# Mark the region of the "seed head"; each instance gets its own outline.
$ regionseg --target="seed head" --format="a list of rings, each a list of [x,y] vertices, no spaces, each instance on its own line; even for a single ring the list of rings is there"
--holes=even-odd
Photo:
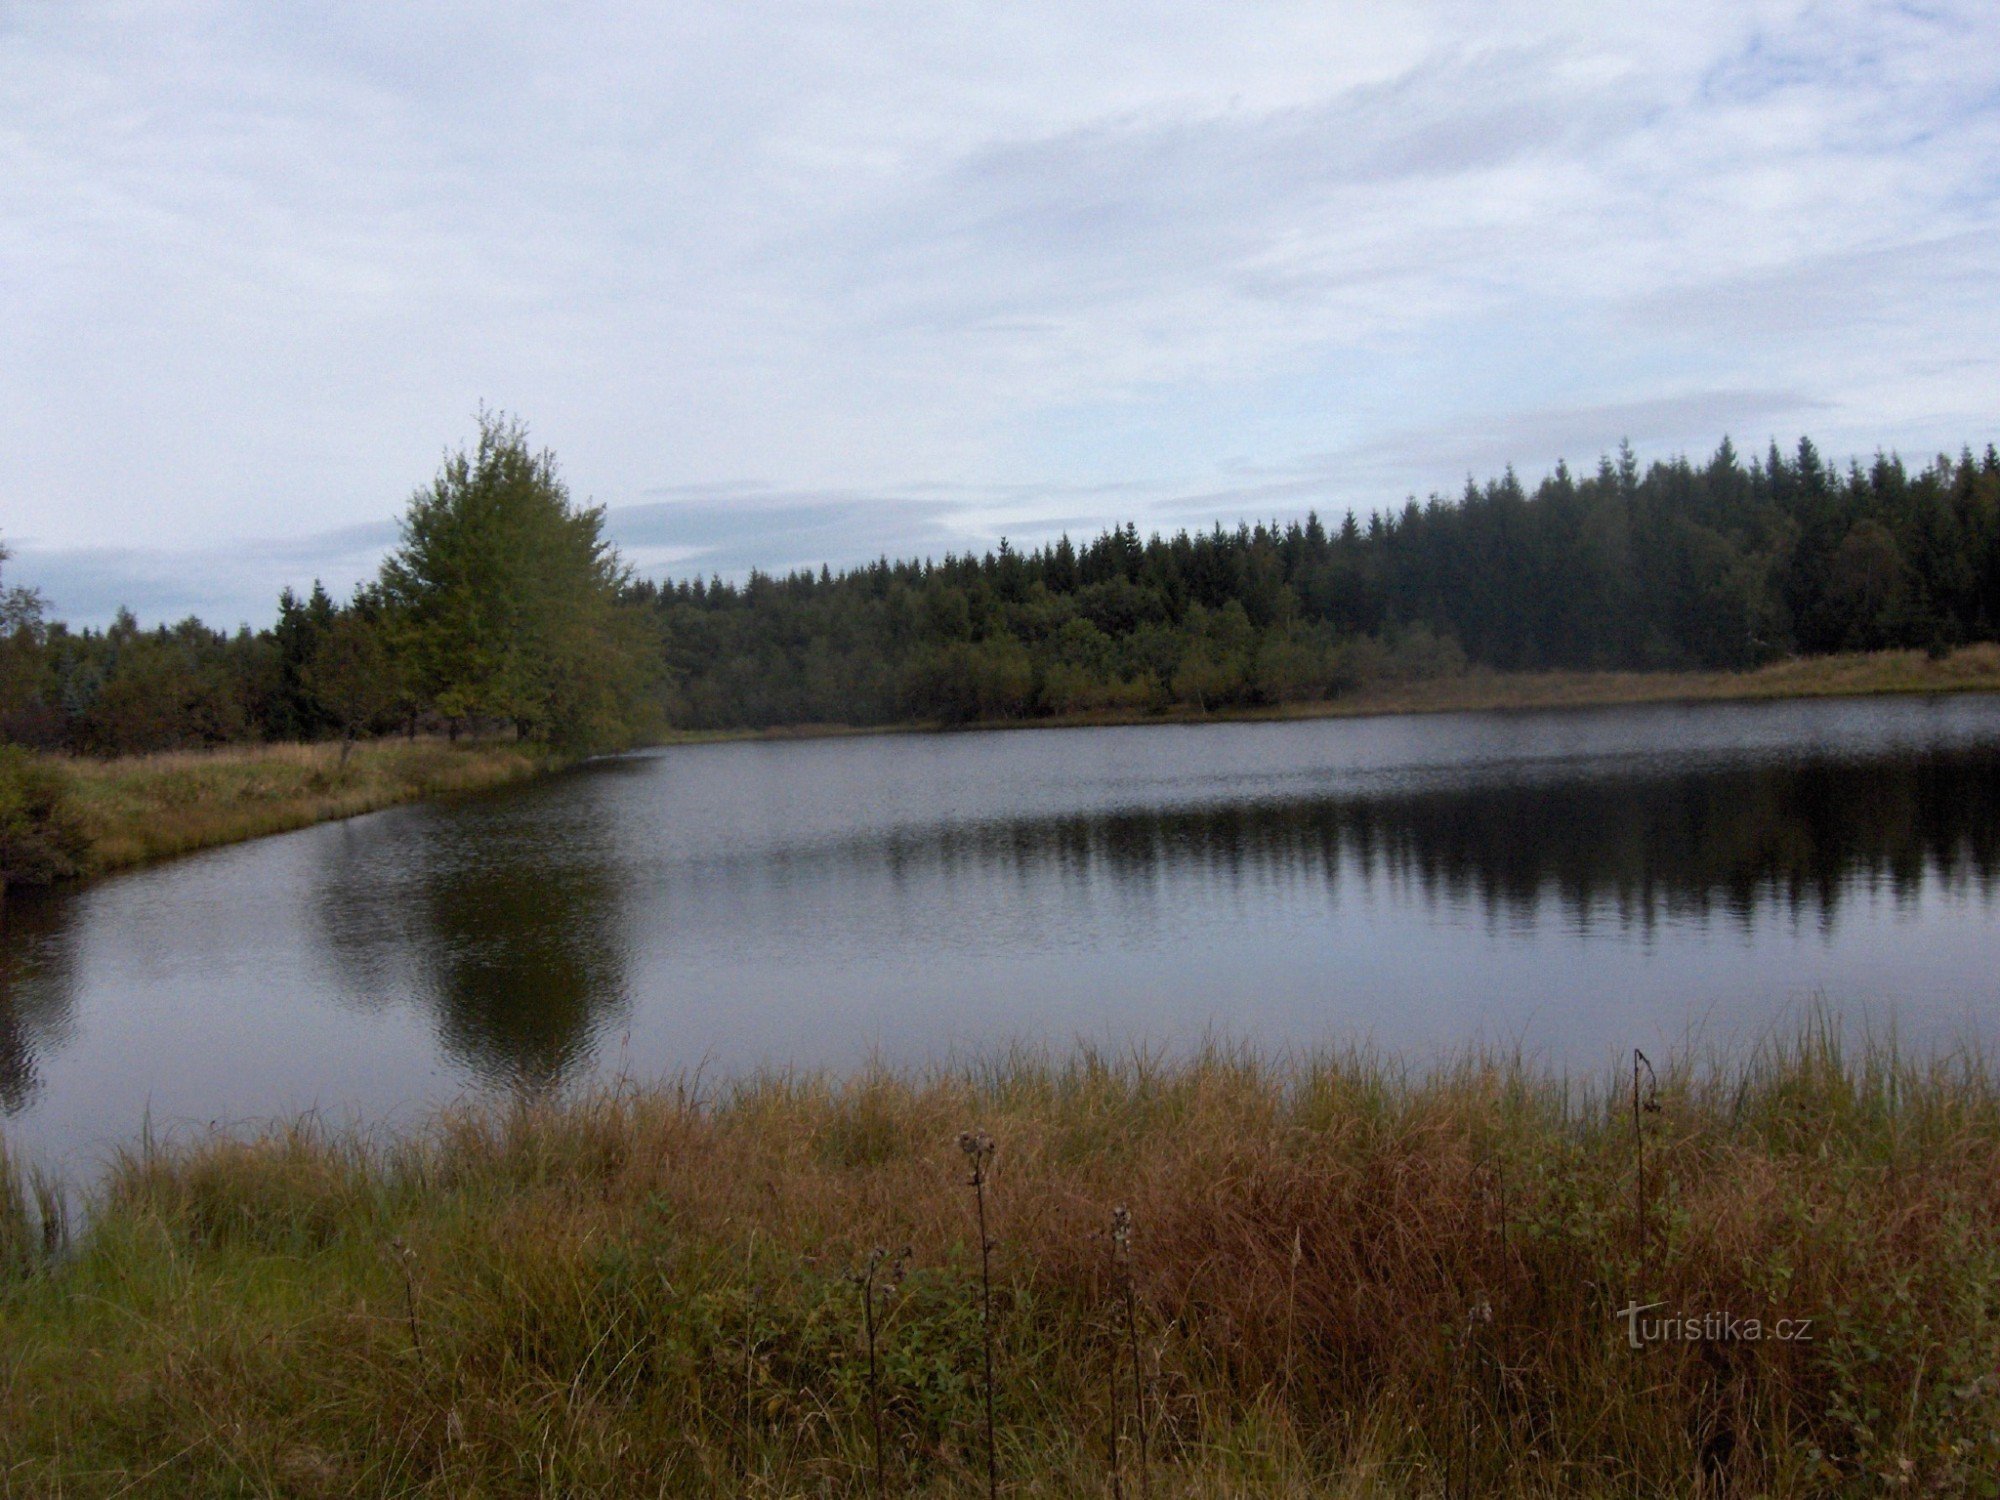
[[[878,1287],[878,1296],[885,1301],[892,1297],[899,1291],[907,1272],[913,1252],[911,1247],[906,1245],[889,1262]]]
[[[978,1186],[983,1183],[986,1169],[996,1153],[996,1145],[991,1136],[984,1132],[967,1130],[960,1133],[958,1140],[959,1148],[970,1164],[969,1185]]]

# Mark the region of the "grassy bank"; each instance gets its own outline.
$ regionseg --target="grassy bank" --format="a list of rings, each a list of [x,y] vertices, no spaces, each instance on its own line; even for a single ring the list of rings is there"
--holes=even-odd
[[[343,762],[338,745],[262,745],[104,760],[40,757],[39,762],[56,774],[81,832],[83,873],[97,873],[149,859],[293,829],[443,793],[488,788],[531,777],[553,764],[547,752],[514,743],[398,739],[362,743]],[[1141,723],[1284,719],[1399,713],[2000,690],[2000,646],[1985,643],[1937,659],[1915,651],[1801,659],[1742,673],[1500,673],[1477,671],[1417,681],[1375,684],[1332,700],[1217,712],[1099,713],[989,723],[968,727],[1054,727]],[[939,727],[913,723],[862,728],[839,725],[780,726],[765,730],[668,732],[659,744],[900,732]]]
[[[1257,706],[1199,710],[1190,705],[1081,712],[1034,717],[979,720],[951,727],[967,729],[1055,728],[1172,723],[1251,722],[1416,713],[1578,708],[1643,704],[1773,700],[1802,698],[2000,691],[2000,644],[1980,643],[1935,658],[1922,651],[1855,653],[1794,659],[1747,671],[1690,672],[1578,671],[1502,672],[1478,668],[1441,676],[1369,683],[1335,697]],[[932,731],[949,726],[914,720],[881,725],[817,724],[781,725],[763,729],[671,731],[658,741],[666,745],[748,739],[781,739]]]
[[[1653,703],[1773,700],[1795,698],[2000,691],[2000,645],[1982,642],[1935,658],[1921,651],[1858,653],[1795,659],[1737,672],[1502,672],[1480,669],[1413,680],[1370,683],[1336,698],[1204,713],[1178,708],[1160,713],[1092,713],[1035,722],[1068,725],[1181,721],[1302,719],[1385,714],[1597,707]]]
[[[436,738],[358,743],[344,762],[338,744],[277,744],[99,760],[68,758],[46,761],[60,771],[87,844],[84,869],[95,873],[147,860],[288,830],[440,794],[492,787],[530,777],[550,764],[546,755],[514,743],[476,742],[452,745]]]
[[[1579,672],[1501,673],[1480,671],[1410,683],[1379,685],[1325,706],[1333,712],[1373,713],[1599,706],[1660,702],[1696,702],[2000,690],[2000,645],[1987,643],[1961,648],[1938,658],[1919,651],[1860,653],[1795,659],[1743,672]]]
[[[1823,1024],[1734,1064],[1664,1066],[1657,1084],[1621,1073],[1594,1089],[1492,1059],[1416,1074],[1352,1056],[1274,1067],[1226,1054],[1174,1066],[1019,1058],[954,1074],[634,1091],[440,1120],[416,1137],[371,1141],[302,1127],[255,1142],[136,1153],[119,1164],[80,1243],[51,1260],[15,1209],[11,1280],[0,1293],[0,1492],[12,1494],[851,1494],[886,1493],[982,1495],[987,1487],[980,1233],[961,1131],[986,1133],[997,1478],[1006,1494],[1804,1495],[1992,1492],[2000,1451],[2000,1087],[1981,1064],[1847,1052]],[[1636,1301],[1651,1309],[1636,1349],[1618,1312]]]

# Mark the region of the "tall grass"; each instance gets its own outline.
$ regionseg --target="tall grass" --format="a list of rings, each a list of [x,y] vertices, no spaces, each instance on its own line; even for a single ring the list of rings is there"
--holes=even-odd
[[[1487,1056],[1420,1073],[1357,1054],[1275,1063],[1221,1048],[1181,1064],[1089,1054],[906,1076],[761,1078],[718,1090],[672,1085],[446,1114],[417,1135],[373,1140],[300,1126],[256,1141],[138,1149],[118,1162],[73,1250],[15,1275],[0,1297],[0,1491],[78,1494],[982,1494],[988,1487],[984,1378],[990,1348],[996,1475],[1006,1494],[1107,1493],[1122,1396],[1104,1372],[1137,1355],[1144,1479],[1159,1495],[1991,1493],[2000,1453],[2000,1086],[1977,1055],[1914,1058],[1818,1019],[1746,1056],[1665,1061],[1644,1130],[1646,1189],[1639,1197],[1629,1067],[1578,1081]],[[1737,1335],[1628,1342],[1634,1303],[1652,1319],[1734,1317]],[[852,1270],[888,1244],[912,1247],[894,1300],[857,1296]],[[979,1225],[958,1140],[968,1127],[992,1137]],[[1114,1204],[1130,1213],[1125,1253],[1106,1256],[1103,1227]],[[1810,1320],[1807,1338],[1769,1337],[1778,1319]]]
[[[292,829],[439,794],[480,789],[523,779],[547,767],[548,757],[529,746],[484,740],[453,745],[437,738],[361,742],[346,755],[338,744],[270,744],[100,760],[81,758],[51,760],[67,781],[72,804],[88,838],[90,868],[103,870]]]
[[[1580,671],[1500,672],[1482,668],[1404,683],[1369,686],[1326,704],[1289,705],[1277,713],[1284,717],[1336,714],[1588,706],[1693,701],[1726,701],[2000,690],[2000,645],[1979,642],[1938,656],[1922,651],[1884,651],[1795,658],[1744,671]]]

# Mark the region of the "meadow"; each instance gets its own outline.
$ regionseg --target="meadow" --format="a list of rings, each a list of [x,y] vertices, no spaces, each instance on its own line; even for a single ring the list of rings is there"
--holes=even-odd
[[[926,1072],[632,1084],[450,1113],[393,1137],[299,1122],[250,1139],[141,1140],[85,1201],[10,1174],[0,1309],[0,1494],[37,1494],[1729,1495],[1993,1494],[2000,1462],[2000,1085],[1975,1053],[1913,1057],[1817,1013],[1747,1053],[1627,1060],[1584,1080],[1490,1053],[1420,1068],[1357,1052],[1275,1060],[1218,1047],[1187,1059],[1022,1053]]]
[[[247,745],[116,758],[44,757],[43,764],[56,766],[68,790],[70,807],[86,841],[85,867],[92,873],[310,825],[438,795],[491,788],[535,776],[554,762],[548,752],[512,741],[470,740],[455,745],[439,737],[367,740],[346,749],[338,743]]]

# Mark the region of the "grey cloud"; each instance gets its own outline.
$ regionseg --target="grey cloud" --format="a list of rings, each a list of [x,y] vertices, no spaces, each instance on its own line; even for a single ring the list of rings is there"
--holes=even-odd
[[[393,523],[355,525],[303,538],[250,540],[229,548],[184,549],[43,547],[29,541],[17,545],[7,567],[8,581],[40,589],[49,601],[54,616],[78,625],[103,626],[123,606],[150,624],[197,615],[218,628],[266,624],[274,616],[277,597],[286,586],[303,593],[317,577],[339,597],[372,574],[398,534]]]
[[[764,487],[730,486],[710,495],[691,495],[668,502],[612,508],[607,514],[607,532],[625,551],[639,555],[648,549],[667,549],[685,556],[646,571],[682,576],[715,572],[738,577],[752,568],[773,572],[854,564],[886,553],[893,557],[966,548],[968,535],[952,525],[952,516],[965,507],[931,497],[898,497],[842,492],[785,492]]]
[[[1314,106],[1200,115],[1119,117],[1045,137],[991,143],[974,151],[887,216],[887,229],[865,236],[848,270],[858,283],[901,282],[926,268],[942,274],[930,290],[987,327],[1038,327],[1028,310],[1102,295],[1119,284],[1151,282],[1169,267],[1200,261],[1207,272],[1240,275],[1268,295],[1288,284],[1280,270],[1256,264],[1256,257],[1327,210],[1334,190],[1436,179],[1483,170],[1551,148],[1597,142],[1643,119],[1646,102],[1627,87],[1558,83],[1548,51],[1436,57],[1390,82],[1352,89]],[[1290,284],[1309,291],[1319,279],[1302,278]]]
[[[1643,461],[1681,455],[1706,456],[1726,433],[1747,457],[1772,438],[1788,448],[1823,405],[1802,393],[1775,390],[1719,389],[1619,402],[1540,408],[1409,428],[1333,450],[1299,455],[1286,463],[1246,468],[1233,481],[1156,498],[1140,519],[1164,527],[1230,525],[1240,520],[1285,519],[1311,509],[1327,515],[1398,508],[1409,495],[1456,494],[1467,475],[1484,482],[1512,466],[1530,483],[1561,461],[1588,471],[1621,440],[1629,440]]]
[[[1572,466],[1591,465],[1621,438],[1649,457],[1711,450],[1725,433],[1732,433],[1739,448],[1774,434],[1787,443],[1800,433],[1783,429],[1808,421],[1825,404],[1797,390],[1716,389],[1617,402],[1545,408],[1471,418],[1463,422],[1411,430],[1371,441],[1327,460],[1328,472],[1375,473],[1448,470],[1487,479],[1511,464],[1526,474],[1566,459]]]
[[[196,26],[169,0],[0,7],[0,347],[0,437],[10,457],[5,534],[70,546],[22,553],[10,576],[43,569],[65,609],[115,598],[260,619],[276,589],[365,546],[307,537],[290,560],[225,537],[354,521],[394,506],[484,398],[523,412],[559,450],[578,493],[608,498],[645,567],[784,565],[953,546],[1059,522],[1381,500],[1564,452],[1582,463],[1622,431],[1698,446],[1753,423],[1867,443],[1957,442],[1989,415],[2000,199],[1999,11],[1987,2],[1885,7],[1854,0],[1569,7],[1410,5],[1390,13],[1277,0],[1248,20],[1185,0],[1119,16],[1035,0],[1000,24],[929,5],[876,11],[704,0],[641,15],[523,3],[474,22],[450,4],[338,8],[281,21],[243,0],[216,0]],[[174,554],[72,550],[111,540],[210,547]],[[1327,445],[1330,430],[1347,442],[1322,468],[1288,456]]]
[[[1652,337],[1663,330],[1708,329],[1727,334],[1796,335],[1823,328],[1847,336],[1861,322],[1914,314],[1920,303],[1933,310],[1941,306],[1964,307],[2000,334],[2000,318],[1994,315],[1992,290],[2000,269],[2000,250],[1990,232],[1965,232],[1803,256],[1766,270],[1713,277],[1692,274],[1624,301],[1625,315]]]

